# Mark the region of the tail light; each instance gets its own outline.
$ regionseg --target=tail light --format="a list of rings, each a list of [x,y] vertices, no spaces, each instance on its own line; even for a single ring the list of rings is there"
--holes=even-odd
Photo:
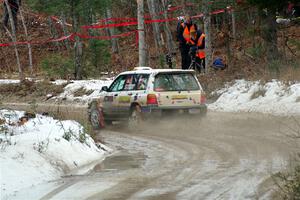
[[[206,95],[205,94],[201,94],[200,98],[200,102],[201,104],[205,104],[206,102]]]
[[[154,94],[148,94],[147,97],[147,104],[150,105],[157,105],[158,104],[156,95]]]

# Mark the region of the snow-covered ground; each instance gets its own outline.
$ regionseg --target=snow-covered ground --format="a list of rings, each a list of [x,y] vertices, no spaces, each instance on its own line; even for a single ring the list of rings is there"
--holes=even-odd
[[[0,85],[3,84],[9,84],[20,83],[20,80],[8,79],[0,79]]]
[[[276,115],[282,115],[286,116],[295,115],[300,115],[300,83],[285,84],[279,81],[274,80],[270,82],[263,84],[261,82],[257,81],[236,80],[232,86],[228,85],[224,88],[215,92],[215,94],[220,95],[216,102],[213,103],[208,106],[210,110],[230,112],[258,112],[271,114]]]
[[[57,96],[56,99],[64,99],[68,101],[74,101],[83,102],[85,103],[94,98],[98,96],[103,86],[109,86],[112,82],[113,79],[107,79],[105,80],[87,80],[73,81],[66,85],[64,89],[64,92]],[[79,96],[75,95],[78,90],[84,91],[86,92],[86,94]],[[53,82],[56,84],[64,84],[65,82],[61,80],[60,80]]]
[[[7,110],[0,110],[0,183],[1,187],[0,194],[1,199],[8,199],[18,191],[38,185],[48,181],[55,180],[68,173],[82,169],[91,163],[97,161],[103,161],[105,154],[111,150],[102,144],[96,144],[92,138],[88,135],[80,124],[74,121],[60,121],[47,116],[38,115],[22,125],[18,123],[20,117],[24,116],[24,112]],[[89,170],[85,168],[84,170]]]
[[[69,81],[65,80],[57,80],[52,82],[53,84],[60,85],[67,84],[64,88],[64,92],[60,94],[57,96],[52,96],[52,94],[47,95],[48,99],[57,100],[61,100],[72,101],[85,104],[89,102],[92,99],[98,96],[103,86],[108,86],[112,83],[113,79],[114,78],[103,78],[105,79],[97,80],[73,80]],[[20,83],[20,81],[19,80],[9,79],[0,79],[0,85],[3,84],[13,84]],[[43,81],[41,80],[36,80],[36,82]],[[75,94],[79,91],[78,95]]]
[[[265,83],[257,81],[236,80],[233,85],[228,84],[222,89],[215,91],[214,93],[221,96],[216,101],[208,106],[210,110],[230,112],[258,112],[276,115],[300,115],[300,82],[288,84],[275,80]],[[64,88],[64,92],[63,92],[57,96],[51,97],[52,100],[63,100],[86,104],[92,99],[98,96],[103,86],[108,86],[113,82],[113,77],[101,80],[90,80],[72,81],[58,80],[52,83],[59,85],[68,83]],[[17,83],[17,80],[0,80],[0,84]]]

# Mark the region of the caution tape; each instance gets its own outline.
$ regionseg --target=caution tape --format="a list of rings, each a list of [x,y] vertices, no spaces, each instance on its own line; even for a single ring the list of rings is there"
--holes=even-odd
[[[66,36],[63,36],[59,38],[43,40],[44,41],[27,41],[12,43],[14,42],[8,43],[0,43],[0,47],[6,47],[16,45],[38,44],[42,44],[54,42],[60,42],[65,40],[69,40],[74,41],[76,36],[82,39],[89,39],[106,40],[110,40],[116,38],[125,37],[129,36],[133,34],[137,34],[138,31],[136,30],[133,31],[132,31],[124,33],[111,36],[91,36],[77,33],[73,33]]]
[[[113,38],[125,37],[129,36],[135,33],[136,39],[136,43],[138,43],[138,32],[141,30],[136,30],[112,36],[93,36],[76,33],[69,34],[69,35],[54,39],[49,39],[41,41],[28,41],[20,42],[12,43],[14,42],[8,43],[0,43],[0,47],[5,47],[15,45],[40,44],[55,42],[60,42],[65,40],[69,40],[73,41],[76,36],[81,38],[82,39],[89,39],[108,40],[115,39]],[[136,18],[109,18],[101,20],[101,22],[114,21],[127,21],[122,23],[94,25],[89,25],[81,26],[81,28],[85,30],[85,31],[89,29],[99,29],[117,27],[123,27],[137,25],[138,23]],[[177,21],[179,19],[175,18],[169,18],[165,19],[155,19],[145,20],[144,22],[145,24],[158,23],[173,21]],[[212,15],[223,13],[227,10],[229,11],[234,10],[230,7],[227,7],[229,8],[217,10],[210,13]],[[176,7],[170,8],[169,11],[174,11],[179,9],[183,7],[184,6],[178,6]],[[51,19],[58,21],[62,23],[60,19],[59,18],[55,16],[51,16]],[[203,13],[202,13],[195,16],[192,16],[192,18],[200,18],[204,16]],[[71,24],[65,23],[68,26],[72,26]],[[157,14],[164,13],[165,12],[161,12]],[[147,17],[145,16],[145,18],[149,18]]]
[[[128,22],[113,24],[96,25],[88,25],[80,27],[83,29],[99,29],[106,28],[119,27],[123,27],[136,25],[139,23],[136,21],[131,21],[133,22]],[[165,19],[149,20],[145,20],[144,22],[145,24],[156,23],[163,22],[174,21],[178,19],[176,18],[167,18],[169,19]]]

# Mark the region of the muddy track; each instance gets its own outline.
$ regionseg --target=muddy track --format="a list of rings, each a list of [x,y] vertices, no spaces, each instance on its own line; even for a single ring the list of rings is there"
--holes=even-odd
[[[299,150],[299,142],[286,136],[290,127],[296,126],[291,119],[258,114],[236,113],[221,113],[209,112],[206,118],[202,119],[191,117],[161,120],[144,124],[139,129],[130,131],[119,125],[113,126],[99,132],[99,134],[109,146],[115,148],[115,153],[88,173],[80,176],[69,176],[50,184],[48,190],[42,192],[38,187],[30,189],[32,193],[36,191],[38,199],[162,199],[270,199],[274,186],[270,175],[286,168],[294,153]],[[84,108],[80,108],[82,113]],[[47,188],[46,184],[42,186]]]

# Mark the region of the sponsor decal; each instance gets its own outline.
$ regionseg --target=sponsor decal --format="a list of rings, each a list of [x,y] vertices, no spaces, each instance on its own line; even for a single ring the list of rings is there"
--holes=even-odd
[[[120,96],[119,99],[119,103],[130,103],[130,101],[131,97],[129,96]]]
[[[172,100],[181,100],[188,99],[187,95],[173,95],[172,98]]]

